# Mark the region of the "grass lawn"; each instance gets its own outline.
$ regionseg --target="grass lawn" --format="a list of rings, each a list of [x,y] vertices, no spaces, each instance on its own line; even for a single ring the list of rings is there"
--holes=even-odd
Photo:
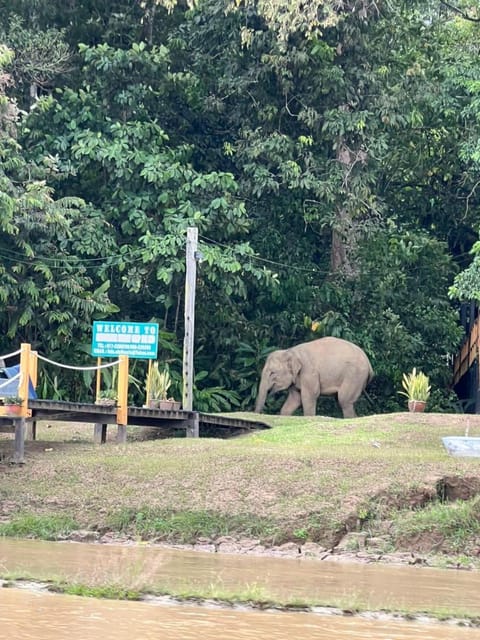
[[[238,538],[257,538],[267,546],[290,541],[334,545],[349,531],[361,531],[370,537],[383,536],[390,550],[416,550],[477,558],[480,548],[480,458],[453,458],[445,452],[440,437],[447,435],[463,435],[468,424],[470,436],[480,435],[480,415],[397,413],[350,419],[263,416],[272,428],[230,439],[199,438],[141,439],[139,428],[129,428],[127,445],[116,445],[112,427],[106,446],[93,445],[93,425],[39,422],[36,443],[26,443],[26,465],[12,466],[6,462],[13,445],[12,435],[1,435],[0,534],[56,539],[78,529],[120,532],[146,540],[185,542],[228,535]],[[460,490],[462,500],[448,500],[451,485]]]

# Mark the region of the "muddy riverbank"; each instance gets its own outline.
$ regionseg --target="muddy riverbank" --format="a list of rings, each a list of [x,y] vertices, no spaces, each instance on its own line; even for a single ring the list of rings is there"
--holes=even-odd
[[[388,547],[388,542],[385,538],[369,537],[363,533],[350,533],[345,535],[336,547],[328,548],[318,543],[308,542],[301,543],[289,542],[279,545],[267,546],[258,539],[246,538],[237,539],[231,536],[221,536],[217,538],[199,538],[195,543],[189,544],[174,543],[170,544],[153,539],[141,543],[162,548],[209,553],[221,553],[292,559],[305,558],[312,558],[322,561],[345,563],[384,564],[391,565],[436,567],[468,571],[480,570],[480,559],[441,555],[432,553],[421,554],[414,551],[404,551],[390,552],[382,551],[382,547]],[[102,534],[96,531],[80,530],[71,533],[59,540],[73,542],[124,545],[138,545],[138,539],[111,531]]]
[[[473,627],[480,627],[480,614],[477,595],[480,590],[480,571],[447,571],[424,566],[373,564],[349,561],[345,556],[334,561],[307,556],[302,557],[238,554],[173,548],[160,545],[125,543],[121,544],[77,543],[54,543],[41,541],[0,539],[0,573],[3,586],[117,599],[128,599],[160,604],[192,604],[230,608],[307,612],[343,616],[357,615],[368,618],[397,620],[440,621]]]
[[[480,567],[480,471],[477,459],[453,459],[443,448],[440,436],[464,432],[466,417],[453,416],[396,414],[344,420],[269,417],[273,429],[230,440],[202,439],[135,440],[119,447],[111,437],[103,447],[88,440],[84,425],[38,425],[38,441],[26,445],[26,465],[1,464],[0,536],[80,543],[63,545],[79,549],[117,547],[126,550],[146,549],[152,558],[164,549],[189,554],[221,564],[226,557],[244,558],[255,567],[268,560],[285,562],[285,573],[309,563],[319,575],[328,564],[339,577],[352,566],[368,569],[389,567],[422,572],[448,568],[447,586],[463,575],[475,581]],[[440,619],[461,620],[476,626],[479,606],[463,611],[458,602],[460,587],[439,607],[437,598],[404,607],[398,596],[372,607],[369,586],[362,583],[346,595],[341,591],[311,598],[297,594],[299,580],[291,583],[281,597],[261,586],[261,572],[233,587],[228,584],[228,570],[201,586],[191,583],[189,571],[181,572],[183,584],[145,583],[122,573],[91,585],[91,576],[58,577],[33,573],[35,554],[19,573],[1,574],[5,580],[23,579],[49,583],[51,588],[100,597],[127,598],[165,597],[235,603],[245,606],[311,607],[324,606],[343,612],[375,612]],[[472,417],[469,430],[480,429],[480,415]]]

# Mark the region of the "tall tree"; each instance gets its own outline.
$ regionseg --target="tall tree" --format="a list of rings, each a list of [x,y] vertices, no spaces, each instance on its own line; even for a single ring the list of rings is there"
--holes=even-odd
[[[128,317],[140,313],[160,316],[166,328],[180,329],[184,228],[189,224],[199,225],[206,259],[199,272],[198,342],[203,367],[218,384],[247,386],[255,378],[258,359],[268,345],[284,346],[325,333],[341,335],[365,345],[384,381],[389,379],[392,390],[405,366],[427,364],[442,385],[449,371],[442,354],[454,350],[458,337],[454,312],[445,294],[454,270],[447,249],[459,252],[474,217],[459,220],[459,203],[472,189],[462,150],[461,112],[468,107],[468,91],[455,86],[449,30],[454,23],[450,10],[438,14],[438,3],[352,0],[341,3],[317,0],[312,3],[210,0],[191,6],[152,1],[131,4],[132,12],[119,0],[106,13],[104,2],[95,2],[95,19],[81,49],[82,74],[69,78],[70,88],[40,102],[30,118],[27,146],[37,161],[56,155],[61,178],[53,183],[61,195],[80,195],[98,211],[108,237],[115,240],[114,256],[98,270],[99,280],[112,277],[114,299]],[[408,283],[430,269],[436,273],[435,286],[420,286],[424,295],[407,304]],[[277,273],[278,286],[270,287],[265,268]],[[399,336],[393,358],[388,345],[389,335]],[[65,15],[58,6],[59,21],[44,27],[64,27]],[[71,2],[68,9],[80,16],[81,3]],[[67,39],[74,39],[75,30],[67,28]],[[121,27],[112,17],[121,14]],[[396,289],[396,277],[405,283]]]
[[[30,342],[36,348],[52,353],[59,349],[70,349],[73,360],[78,344],[83,341],[94,315],[111,312],[114,307],[109,301],[106,287],[95,290],[89,270],[93,264],[87,258],[92,255],[99,256],[108,245],[104,238],[98,239],[96,232],[98,221],[96,213],[79,198],[69,197],[56,199],[52,188],[46,185],[47,180],[56,170],[54,157],[46,158],[42,165],[27,160],[17,138],[18,111],[14,102],[5,93],[12,79],[2,69],[12,61],[12,52],[2,44],[0,50],[0,231],[0,306],[1,346],[8,351],[23,341]]]
[[[306,14],[289,23],[278,4],[281,26],[272,14],[262,13],[262,3],[253,3],[232,13],[226,3],[212,1],[201,6],[184,28],[183,43],[188,48],[203,92],[190,136],[203,139],[195,148],[208,148],[201,161],[229,163],[242,189],[255,225],[253,239],[261,254],[275,261],[291,264],[289,272],[280,271],[282,286],[275,303],[260,296],[259,312],[274,328],[275,341],[290,345],[293,340],[309,336],[302,321],[305,316],[318,319],[314,326],[364,342],[381,371],[395,384],[403,367],[424,363],[433,332],[442,335],[441,355],[455,349],[459,338],[454,310],[447,300],[448,277],[453,278],[453,265],[447,260],[448,246],[441,242],[428,242],[428,236],[445,242],[459,209],[452,208],[432,218],[432,196],[438,206],[448,189],[443,176],[462,170],[448,146],[456,135],[441,125],[450,121],[454,97],[438,89],[446,70],[442,66],[442,35],[446,19],[431,21],[431,7],[418,3],[346,3],[332,19],[311,30]],[[431,289],[427,297],[416,300],[418,318],[428,316],[429,324],[409,322],[412,307],[393,289],[388,298],[359,296],[359,283],[367,284],[362,275],[376,271],[367,248],[373,248],[378,238],[402,246],[413,229],[420,229],[423,242],[432,249],[428,267],[446,275],[442,290]],[[407,251],[398,253],[394,261],[383,263],[387,270],[374,276],[379,288],[393,287],[399,266],[413,277],[417,268]],[[394,360],[383,354],[381,346],[399,320],[407,337]],[[440,364],[434,369],[442,386],[449,375],[446,360],[437,354]],[[427,311],[440,300],[443,312],[435,317]],[[372,318],[378,317],[383,339],[371,327]]]
[[[194,149],[186,140],[181,127],[183,104],[195,89],[194,81],[187,74],[173,72],[169,49],[164,46],[147,47],[143,42],[128,49],[118,49],[105,44],[92,47],[80,46],[84,62],[82,86],[78,90],[66,89],[55,97],[42,99],[30,117],[29,147],[37,158],[53,155],[58,157],[59,167],[70,175],[70,179],[59,184],[59,190],[63,195],[78,194],[97,209],[115,241],[117,249],[97,270],[101,278],[112,277],[112,297],[122,309],[123,317],[136,320],[154,317],[160,319],[164,327],[178,334],[182,326],[185,240],[187,226],[197,226],[201,235],[215,238],[216,244],[202,244],[203,261],[200,272],[198,323],[204,339],[214,340],[216,318],[230,313],[230,321],[236,315],[235,304],[245,297],[247,283],[252,280],[268,285],[269,275],[267,270],[252,263],[253,252],[246,240],[250,225],[233,174],[220,170],[201,171],[193,162]]]

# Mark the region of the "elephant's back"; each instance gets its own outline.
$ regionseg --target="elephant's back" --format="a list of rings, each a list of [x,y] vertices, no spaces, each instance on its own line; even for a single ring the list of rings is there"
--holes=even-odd
[[[347,360],[353,359],[356,363],[363,363],[367,369],[373,376],[373,371],[367,355],[361,347],[349,341],[331,336],[300,344],[295,348],[305,353],[307,357],[311,357],[332,360],[344,359]]]

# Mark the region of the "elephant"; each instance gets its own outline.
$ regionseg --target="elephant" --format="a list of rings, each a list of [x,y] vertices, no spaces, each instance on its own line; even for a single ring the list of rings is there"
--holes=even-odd
[[[273,351],[267,358],[261,376],[255,408],[255,413],[261,413],[268,393],[288,389],[288,396],[280,411],[281,415],[292,415],[302,404],[304,416],[316,416],[316,405],[318,397],[337,394],[337,400],[345,418],[352,418],[356,416],[354,405],[373,377],[373,369],[365,352],[358,346],[348,341],[334,337],[324,337],[283,350]]]

